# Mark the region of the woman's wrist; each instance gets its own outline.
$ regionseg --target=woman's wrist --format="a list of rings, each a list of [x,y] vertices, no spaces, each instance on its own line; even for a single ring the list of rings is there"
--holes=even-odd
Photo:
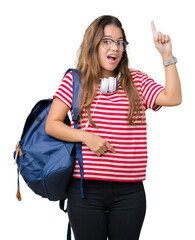
[[[87,132],[84,130],[80,130],[79,138],[79,142],[81,142],[85,143],[86,137],[87,139],[88,132]]]
[[[164,61],[162,62],[167,61],[174,58],[173,54],[171,53],[167,54],[162,55],[162,59]]]

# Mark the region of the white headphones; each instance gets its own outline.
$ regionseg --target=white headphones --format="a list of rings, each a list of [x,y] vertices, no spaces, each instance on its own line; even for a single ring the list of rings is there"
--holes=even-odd
[[[121,75],[120,71],[117,78],[112,77],[106,78],[102,78],[98,79],[101,81],[100,92],[100,94],[96,103],[95,107],[91,116],[93,116],[96,108],[97,104],[98,103],[101,96],[101,94],[107,94],[108,92],[110,93],[114,93],[112,92],[116,91],[116,83],[120,77]],[[89,120],[88,120],[84,129],[85,131],[89,126]]]
[[[112,77],[99,79],[101,80],[101,83],[100,90],[102,94],[113,93],[115,90],[116,92],[116,83],[120,77],[121,75],[121,73],[119,73],[117,78]]]

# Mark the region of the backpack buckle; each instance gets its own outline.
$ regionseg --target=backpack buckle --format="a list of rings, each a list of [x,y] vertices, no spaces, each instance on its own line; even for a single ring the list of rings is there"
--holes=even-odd
[[[73,115],[72,119],[75,125],[76,124],[79,122],[79,115]]]
[[[18,155],[21,156],[22,154],[20,143],[21,142],[17,142],[16,146],[16,150],[15,155],[14,164],[16,164],[18,156]]]

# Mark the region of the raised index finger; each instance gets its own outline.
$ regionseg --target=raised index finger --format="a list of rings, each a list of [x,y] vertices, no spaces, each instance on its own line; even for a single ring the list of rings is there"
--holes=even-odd
[[[151,27],[154,39],[156,36],[156,30],[155,25],[153,20],[151,23]]]

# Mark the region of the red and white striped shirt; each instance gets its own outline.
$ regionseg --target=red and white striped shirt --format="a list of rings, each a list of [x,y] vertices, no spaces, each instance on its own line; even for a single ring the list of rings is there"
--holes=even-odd
[[[113,93],[104,94],[100,93],[100,87],[98,88],[96,96],[91,106],[91,112],[93,121],[98,127],[98,129],[90,125],[87,129],[85,129],[87,121],[84,112],[83,118],[79,125],[79,129],[95,134],[103,138],[113,146],[116,152],[115,154],[110,151],[108,151],[99,157],[94,153],[83,143],[82,144],[83,163],[84,173],[84,179],[91,179],[113,181],[144,181],[146,176],[147,156],[147,147],[146,120],[142,121],[138,118],[133,126],[129,124],[128,119],[129,105],[127,96],[121,86],[120,81],[118,81],[118,90]],[[158,94],[165,88],[158,84],[146,74],[137,70],[131,69],[130,71],[135,85],[139,91],[145,110],[149,108],[156,111],[160,109],[160,106],[155,105],[155,100]],[[58,98],[62,101],[72,110],[72,72],[70,72],[63,78],[62,82],[54,96]],[[73,178],[80,178],[80,167],[76,158],[73,174]],[[70,126],[74,127],[74,123],[72,121]]]

